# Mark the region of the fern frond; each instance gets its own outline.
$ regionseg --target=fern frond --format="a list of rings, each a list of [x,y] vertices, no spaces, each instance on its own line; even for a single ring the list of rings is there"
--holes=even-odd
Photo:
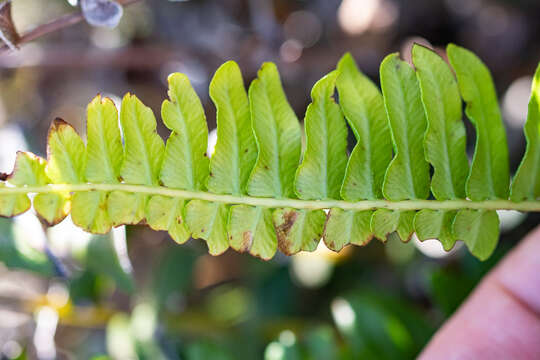
[[[218,139],[214,154],[206,154],[208,130],[203,107],[185,74],[170,75],[168,98],[162,104],[161,117],[171,134],[165,143],[157,133],[155,115],[135,95],[127,94],[122,101],[119,127],[117,110],[111,100],[98,96],[88,105],[86,145],[71,126],[59,118],[52,122],[48,137],[47,160],[30,153],[18,152],[13,173],[0,176],[0,216],[13,217],[31,208],[30,194],[35,194],[32,204],[37,214],[52,226],[70,214],[75,224],[92,233],[107,233],[114,225],[146,223],[153,229],[167,231],[176,242],[183,243],[192,237],[205,240],[212,255],[222,254],[228,247],[270,260],[279,248],[285,254],[314,250],[322,237],[329,248],[337,251],[349,244],[365,245],[374,237],[383,241],[393,232],[407,242],[415,231],[420,240],[438,238],[448,251],[460,239],[476,257],[486,259],[495,249],[499,234],[498,209],[540,212],[540,66],[536,72],[525,130],[528,148],[510,189],[506,136],[491,76],[485,65],[471,51],[449,44],[447,53],[452,68],[433,51],[415,44],[412,56],[414,68],[392,53],[381,63],[381,90],[359,71],[350,53],[343,56],[336,69],[315,84],[304,120],[306,148],[301,154],[301,128],[283,90],[276,65],[265,62],[247,92],[239,68],[233,61],[220,66],[210,84],[210,95],[217,108]],[[462,120],[462,98],[466,104],[466,113],[476,130],[476,147],[470,168],[465,151],[465,129]],[[357,141],[351,154],[347,155],[347,122]]]

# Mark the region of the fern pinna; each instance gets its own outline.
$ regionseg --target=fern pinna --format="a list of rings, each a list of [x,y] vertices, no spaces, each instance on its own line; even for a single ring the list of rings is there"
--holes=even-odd
[[[354,59],[347,53],[335,69],[314,85],[304,121],[305,149],[302,154],[302,129],[284,94],[275,64],[265,63],[246,93],[240,70],[234,61],[225,63],[217,71],[210,85],[210,95],[217,108],[217,144],[210,160],[207,156],[208,129],[202,105],[185,74],[174,73],[169,78],[169,100],[164,101],[161,112],[162,120],[171,133],[166,145],[156,131],[156,120],[151,110],[133,95],[127,94],[121,103],[119,128],[117,109],[111,100],[97,96],[87,107],[87,145],[69,124],[57,118],[50,127],[46,160],[30,153],[18,152],[14,170],[0,181],[0,216],[14,216],[30,209],[32,193],[35,212],[52,226],[70,214],[75,224],[92,233],[107,233],[114,225],[146,223],[155,230],[165,230],[179,244],[193,237],[206,240],[211,255],[221,254],[230,247],[270,260],[279,248],[285,254],[314,250],[322,237],[327,247],[337,251],[348,244],[365,245],[374,237],[384,241],[391,232],[407,242],[415,231],[420,240],[438,238],[448,251],[461,239],[479,259],[485,259],[494,251],[499,235],[498,209],[540,211],[540,66],[534,80],[525,131],[528,148],[510,187],[507,141],[491,75],[485,65],[470,51],[451,44],[446,50],[451,67],[433,51],[416,44],[411,52],[414,68],[391,53],[380,65],[381,90],[357,69]],[[466,114],[476,129],[476,148],[470,165],[465,151],[466,141],[462,113],[462,98],[466,104]],[[350,155],[346,154],[348,125],[358,141]],[[337,89],[339,104],[333,98]]]

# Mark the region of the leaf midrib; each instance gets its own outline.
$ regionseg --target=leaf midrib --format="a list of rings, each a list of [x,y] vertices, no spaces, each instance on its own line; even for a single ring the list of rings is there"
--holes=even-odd
[[[318,209],[324,209],[339,208],[345,210],[372,210],[377,209],[410,210],[432,209],[445,210],[475,209],[498,210],[540,211],[540,200],[529,200],[520,202],[498,199],[493,199],[478,201],[464,199],[456,200],[423,200],[419,199],[398,201],[380,200],[364,200],[356,202],[351,202],[343,200],[313,200],[264,198],[260,197],[227,195],[198,191],[190,191],[150,185],[138,185],[122,183],[110,184],[53,184],[38,186],[24,186],[0,187],[0,195],[8,195],[38,193],[54,193],[103,191],[108,192],[117,191],[150,195],[158,195],[181,198],[187,200],[204,200],[216,203],[227,204],[241,204],[271,208]]]

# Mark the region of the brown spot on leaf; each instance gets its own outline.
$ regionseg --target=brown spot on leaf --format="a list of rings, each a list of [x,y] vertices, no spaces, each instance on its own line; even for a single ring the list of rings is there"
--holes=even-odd
[[[8,174],[0,172],[0,181],[6,181],[8,177]]]
[[[204,233],[205,231],[204,227],[202,230],[201,228],[201,233]]]
[[[268,165],[266,165],[263,167],[267,170],[269,170],[269,169]]]
[[[252,232],[250,231],[244,231],[242,235],[242,242],[239,251],[244,252],[244,251],[248,251],[251,247],[253,239]]]
[[[51,125],[48,132],[47,141],[47,158],[49,161],[51,154],[51,152],[49,144],[50,144],[52,134],[58,132],[62,131],[64,129],[70,128],[72,129],[74,133],[78,135],[77,131],[68,123],[61,118],[57,117],[56,117],[51,124]]]
[[[246,154],[248,151],[247,147],[244,151]]]
[[[181,216],[178,216],[176,220],[177,222],[177,224],[182,224],[183,221]]]
[[[290,232],[297,218],[298,214],[295,210],[289,211],[284,213],[282,217],[283,221],[280,225],[276,227],[276,233],[278,241],[278,247],[284,254],[288,255],[292,255],[293,253],[291,249],[293,245],[289,237]]]

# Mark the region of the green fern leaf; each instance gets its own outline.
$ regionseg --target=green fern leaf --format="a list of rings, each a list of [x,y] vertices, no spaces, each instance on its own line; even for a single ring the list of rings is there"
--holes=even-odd
[[[479,58],[470,51],[452,44],[449,44],[447,50],[449,60],[455,70],[461,94],[466,104],[466,114],[476,128],[476,145],[469,175],[467,179],[466,188],[467,195],[471,200],[499,199],[507,199],[509,191],[509,164],[507,142],[494,85],[489,71]],[[496,245],[498,238],[498,231],[474,232],[467,232],[467,216],[478,218],[480,223],[493,226],[497,214],[493,212],[478,211],[474,214],[468,210],[460,210],[454,223],[453,230],[457,237],[465,242],[473,254],[481,258],[487,258]]]
[[[329,213],[324,231],[324,240],[327,247],[333,250],[338,251],[348,244],[352,244],[362,246],[367,244],[374,237],[371,228],[371,219],[373,215],[373,210],[361,211],[343,210],[339,208],[332,208]]]
[[[258,73],[258,78],[253,81],[249,89],[249,97],[251,112],[251,123],[256,140],[258,153],[256,162],[248,183],[248,193],[253,196],[281,198],[294,196],[294,176],[300,159],[301,145],[300,127],[297,119],[285,96],[276,66],[271,63],[264,63]],[[266,259],[272,258],[277,249],[277,240],[272,221],[272,212],[267,209],[238,205],[231,208],[229,232],[231,247],[239,251],[247,251],[256,256]]]
[[[0,196],[0,216],[5,217],[11,217],[19,215],[29,210],[31,206],[31,202],[27,195],[21,194],[15,194],[11,195],[4,195]],[[0,183],[0,192],[7,186],[4,183]]]
[[[476,128],[476,145],[469,176],[466,185],[468,198],[474,200],[496,199],[494,198],[507,199],[509,190],[509,172],[507,140],[497,100],[494,84],[488,69],[475,54],[466,49],[450,44],[447,49],[449,60],[455,70],[461,94],[467,105],[466,114]]]
[[[216,193],[240,195],[245,193],[248,179],[256,159],[257,154],[254,136],[251,127],[248,97],[244,87],[243,80],[239,67],[235,62],[229,61],[222,65],[216,72],[210,86],[210,95],[217,108],[217,134],[218,138],[213,156],[210,162],[210,177],[208,183],[208,189],[212,192]]]
[[[257,143],[258,154],[256,163],[251,175],[248,186],[248,193],[253,196],[285,198],[294,196],[294,176],[300,160],[301,144],[301,132],[298,120],[288,102],[284,93],[276,66],[272,63],[265,63],[259,71],[258,78],[253,81],[249,89],[249,97],[251,109],[252,125]]]
[[[120,173],[123,180],[126,184],[131,184],[153,186],[159,186],[159,176],[165,145],[157,133],[156,128],[156,121],[152,110],[144,105],[135,95],[127,94],[122,101],[120,117],[124,138],[124,157]],[[145,219],[145,212],[148,199],[148,195],[137,193],[124,193],[115,191],[109,195],[108,206],[108,211],[114,226],[122,224],[137,224]]]
[[[306,148],[303,160],[296,173],[295,184],[296,193],[300,199],[339,199],[347,162],[347,127],[339,106],[334,102],[334,96],[338,71],[333,71],[324,77],[315,84],[311,92],[312,102],[307,109],[305,118]],[[320,210],[315,210],[308,214],[304,212],[292,212],[293,216],[290,210],[283,209],[276,215],[275,220],[276,227],[287,225],[292,220],[289,231],[277,231],[280,238],[280,249],[286,253],[293,253],[299,250],[314,250],[319,242],[323,233],[324,220],[318,221],[325,218],[325,214]],[[313,234],[320,234],[318,238]]]
[[[533,200],[540,198],[540,63],[535,74],[532,86],[532,92],[528,108],[528,115],[524,130],[527,143],[526,152],[517,172],[511,188],[511,199],[514,201],[521,201],[526,199]]]
[[[221,254],[227,250],[229,246],[229,241],[227,237],[228,230],[227,225],[229,213],[229,207],[223,204],[197,200],[191,200],[186,207],[186,222],[192,233],[193,238],[202,239],[206,241],[211,255],[217,255]]]
[[[527,150],[514,181],[510,200],[506,138],[490,73],[475,54],[451,44],[447,53],[457,76],[457,82],[447,64],[432,51],[416,45],[412,48],[415,70],[392,53],[381,64],[382,94],[358,69],[348,53],[340,61],[336,69],[315,84],[305,118],[306,148],[301,164],[300,125],[286,99],[276,67],[270,63],[263,64],[247,95],[239,68],[233,61],[220,66],[210,85],[210,95],[217,108],[218,142],[210,162],[206,155],[208,131],[200,101],[185,75],[175,73],[169,77],[169,98],[162,105],[163,122],[171,131],[166,146],[156,131],[156,120],[151,110],[133,95],[123,97],[120,119],[112,101],[97,96],[87,108],[87,146],[72,127],[60,119],[54,120],[48,136],[47,161],[30,153],[18,153],[12,174],[0,174],[0,216],[15,216],[31,208],[30,194],[35,194],[32,205],[40,217],[52,226],[70,213],[75,224],[92,233],[105,233],[113,226],[145,222],[153,229],[166,231],[180,244],[192,237],[205,240],[211,255],[221,254],[230,247],[270,260],[279,248],[284,254],[316,250],[322,236],[328,248],[338,251],[348,244],[366,245],[373,236],[385,241],[392,232],[407,242],[415,231],[420,239],[438,238],[448,251],[457,240],[463,240],[474,255],[485,260],[495,249],[500,231],[497,210],[539,211],[540,66],[536,73],[526,126]],[[465,155],[465,134],[461,116],[461,94],[467,105],[466,112],[476,128],[477,141],[471,169]],[[347,130],[345,117],[358,140],[349,159],[346,152]],[[337,86],[339,105],[333,98]],[[434,167],[432,180],[429,175],[430,165]]]
[[[383,195],[389,200],[397,201],[408,199],[426,199],[429,195],[429,165],[425,159],[422,141],[427,124],[425,115],[420,96],[420,88],[414,70],[405,62],[399,59],[399,54],[391,54],[384,59],[380,67],[382,89],[391,132],[395,155],[389,165],[385,175],[383,186]],[[414,211],[393,211],[381,209],[374,212],[371,225],[377,239],[386,240],[380,236],[385,236],[390,232],[397,231],[402,241],[409,241],[414,231],[413,227]]]
[[[146,221],[151,228],[155,230],[162,230],[167,231],[173,240],[178,243],[182,244],[189,240],[191,234],[187,228],[184,213],[184,209],[185,201],[181,199],[166,196],[154,195],[148,201],[146,208]]]
[[[189,190],[205,190],[209,171],[209,160],[206,153],[207,149],[208,130],[204,111],[199,98],[192,87],[186,75],[178,73],[174,73],[168,77],[169,89],[168,93],[170,99],[163,102],[161,111],[163,122],[172,132],[167,142],[160,174],[160,179],[163,184],[168,187]]]
[[[485,260],[492,254],[495,249],[499,235],[499,219],[496,211],[476,210],[460,210],[455,219],[453,227],[453,231],[458,239],[463,240],[472,253],[481,260]]]
[[[408,199],[426,199],[429,195],[429,165],[425,159],[423,145],[423,139],[427,124],[426,118],[420,96],[420,88],[414,70],[405,62],[399,59],[398,54],[391,54],[384,59],[380,69],[382,90],[391,131],[395,154],[386,172],[383,187],[383,195],[389,200],[397,201]]]
[[[279,242],[279,248],[284,254],[291,255],[301,251],[314,251],[317,247],[323,234],[324,226],[326,218],[324,211],[320,210],[300,210],[289,208],[283,208],[274,211],[274,222],[277,235]]]
[[[401,240],[404,242],[408,242],[411,238],[414,231],[413,222],[415,215],[415,211],[402,211],[383,209],[378,209],[373,215],[371,219],[371,228],[375,236],[382,241],[386,242],[388,236],[393,233],[396,232]]]
[[[208,183],[208,188],[211,192],[218,193],[240,195],[245,194],[249,175],[256,159],[257,154],[254,136],[250,124],[249,102],[239,67],[235,62],[229,61],[221,66],[216,72],[210,84],[210,95],[217,108],[217,126],[218,140],[210,164],[210,173]],[[230,209],[226,205],[206,203],[199,201],[194,201],[188,204],[186,219],[189,227],[193,232],[193,236],[207,241],[210,253],[217,254],[224,252],[229,246],[227,222]],[[207,219],[206,224],[202,223],[200,219]]]
[[[340,190],[344,175],[347,161],[347,128],[339,107],[335,102],[333,98],[336,80],[339,72],[333,71],[321,79],[314,85],[311,95],[313,102],[308,106],[305,119],[306,149],[303,160],[297,171],[295,181],[296,193],[300,199],[340,199]]]
[[[359,71],[351,55],[346,53],[340,61],[337,68],[339,75],[336,83],[339,94],[341,108],[356,138],[357,142],[349,158],[341,191],[342,198],[348,201],[355,201],[369,199],[382,199],[382,187],[384,175],[392,156],[392,145],[382,95],[376,85]],[[340,209],[330,209],[324,235],[324,240],[327,247],[337,251],[349,243],[365,246],[373,237],[370,226],[370,222],[373,211],[344,211]]]
[[[277,245],[276,234],[274,230],[271,209],[242,205],[235,205],[231,207],[229,218],[229,224],[228,233],[231,247],[238,251],[245,252],[249,252],[253,255],[261,258],[267,260],[273,257],[277,249]]]
[[[351,55],[347,53],[340,61],[338,65],[339,76],[337,80],[337,87],[339,94],[340,105],[347,120],[355,136],[357,143],[350,156],[341,190],[341,196],[348,201],[354,201],[372,199],[382,199],[382,188],[385,172],[392,158],[392,146],[387,118],[385,113],[384,102],[381,92],[373,82],[359,71]]]
[[[206,153],[208,134],[206,119],[201,102],[185,74],[175,73],[168,76],[169,89],[168,94],[170,99],[163,102],[161,111],[164,124],[172,131],[166,145],[159,177],[161,182],[168,187],[189,190],[205,190],[209,171],[209,161]],[[153,196],[148,203],[146,211],[147,221],[150,227],[156,230],[166,230],[176,242],[181,244],[189,240],[191,234],[188,229],[184,217],[184,200],[161,196]]]
[[[457,215],[457,211],[447,210],[440,210],[424,209],[417,212],[414,219],[414,226],[418,239],[422,241],[430,239],[438,239],[441,243],[446,251],[451,250],[454,246],[457,239],[452,229],[452,225]]]
[[[13,172],[8,179],[12,185],[21,186],[27,185],[32,186],[41,186],[50,183],[50,180],[46,173],[47,163],[45,160],[31,153],[19,152],[18,151]],[[39,216],[46,221],[49,225],[53,225],[59,222],[66,216],[69,211],[69,206],[66,194],[37,194],[33,201],[34,208]],[[27,205],[27,195],[12,198],[13,211],[17,212],[17,209]],[[55,124],[66,124],[57,118],[51,127],[49,134],[49,140],[54,143],[58,144],[53,133],[56,128]],[[50,150],[56,148],[51,145]]]
[[[53,122],[49,131],[47,152],[48,156],[47,164],[45,171],[52,183],[66,183],[75,184],[84,182],[85,156],[85,147],[84,143],[73,127],[57,117]],[[38,194],[34,200],[34,206],[37,212],[48,224],[57,224],[67,216],[69,209],[67,202],[69,197],[67,194],[55,195],[57,194]],[[76,213],[77,209],[71,209]],[[78,197],[74,197],[74,202]]]
[[[87,182],[98,183],[115,184],[119,183],[120,174],[123,158],[123,150],[120,132],[118,125],[118,112],[112,100],[98,96],[87,106],[87,143],[85,176]],[[92,191],[94,192],[85,192],[75,193],[72,199],[72,219],[75,224],[86,230],[94,233],[103,234],[107,233],[112,227],[112,222],[109,217],[107,201],[108,193]]]
[[[462,119],[462,104],[457,82],[451,70],[444,60],[433,51],[416,44],[411,51],[421,91],[422,102],[424,106],[428,125],[424,139],[424,148],[427,161],[432,165],[434,170],[431,182],[431,190],[436,200],[465,199],[465,183],[468,172],[468,160],[466,154],[466,138],[465,129]],[[447,250],[452,248],[456,240],[451,230],[452,224],[457,213],[456,211],[446,211],[423,209],[415,216],[415,227],[418,238],[422,240],[438,238]]]

